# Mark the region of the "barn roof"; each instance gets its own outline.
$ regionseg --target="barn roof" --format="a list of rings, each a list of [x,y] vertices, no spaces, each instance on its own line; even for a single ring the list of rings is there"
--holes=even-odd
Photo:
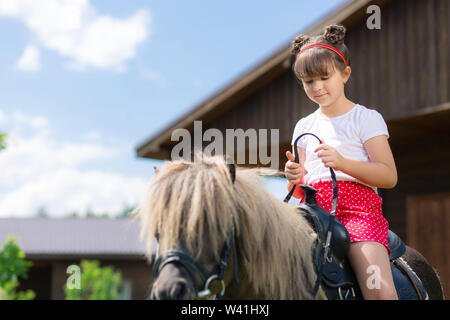
[[[98,219],[94,218],[80,219],[15,218],[0,219],[0,245],[6,243],[7,235],[11,235],[18,240],[20,247],[25,253],[28,259],[72,258],[85,257],[131,259],[143,259],[145,254],[145,244],[139,240],[139,223],[128,218],[116,219]]]
[[[290,42],[283,45],[272,53],[267,57],[226,85],[158,132],[141,143],[136,148],[138,158],[139,157],[161,159],[168,159],[171,145],[171,134],[174,129],[181,128],[192,130],[194,120],[201,120],[206,122],[219,116],[236,105],[241,101],[268,83],[273,79],[286,71],[291,66],[290,57]],[[313,34],[317,34],[325,27],[330,24],[339,23],[348,27],[359,21],[368,15],[364,9],[370,4],[375,4],[381,6],[391,1],[388,0],[350,0],[345,2],[310,26],[298,33]]]

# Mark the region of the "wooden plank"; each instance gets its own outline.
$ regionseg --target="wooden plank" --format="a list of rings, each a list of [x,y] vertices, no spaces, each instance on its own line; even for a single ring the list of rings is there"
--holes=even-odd
[[[382,107],[388,115],[390,111],[389,104],[385,102],[387,97],[387,82],[389,82],[388,75],[388,63],[387,59],[388,51],[387,45],[388,27],[388,22],[386,12],[389,11],[389,7],[388,7],[382,11],[381,17],[382,23],[381,21],[382,30],[373,29],[375,30],[367,30],[371,37],[371,46],[372,54],[370,60],[365,62],[375,67],[370,71],[373,72],[372,83],[371,87],[373,91],[373,99],[369,107],[373,109],[380,110]]]
[[[383,99],[383,103],[378,110],[382,110],[383,106],[387,106],[389,112],[386,114],[390,115],[396,113],[397,101],[401,95],[398,91],[398,78],[403,76],[395,72],[395,57],[400,53],[395,50],[395,34],[396,22],[400,17],[395,17],[395,8],[398,4],[395,0],[386,10],[387,31],[385,35],[385,43],[387,55],[385,55],[386,59],[386,65],[387,69],[380,79],[380,84],[384,83],[386,91],[379,93],[385,95],[385,99]]]
[[[422,9],[420,5],[421,0],[413,0],[411,5],[413,6],[413,22],[412,27],[414,40],[411,44],[410,51],[414,53],[414,60],[412,68],[416,73],[414,77],[415,83],[413,94],[414,98],[410,111],[419,109],[422,105],[421,96],[421,92],[423,88],[421,82],[421,78],[424,76],[423,63],[418,63],[424,56],[423,29],[422,24],[424,23],[422,17]]]
[[[361,33],[359,28],[354,28],[348,31],[349,35],[351,36],[347,44],[346,44],[350,52],[351,56],[351,65],[352,73],[349,80],[348,84],[349,92],[349,99],[356,102],[360,102],[362,93],[362,83],[365,79],[360,75],[362,75],[361,54],[353,54],[356,52],[360,52],[362,46],[360,41]]]
[[[358,55],[353,55],[352,52],[355,52],[355,47],[358,42],[359,35],[356,29],[352,29],[352,30],[347,32],[352,36],[347,44],[349,50],[352,55],[351,59],[351,63],[350,68],[351,66],[352,72],[348,83],[349,85],[349,99],[353,101],[360,101],[359,94],[358,85],[361,82],[355,81],[355,77],[359,74],[359,60]]]
[[[288,78],[289,90],[289,116],[292,120],[291,127],[293,131],[296,123],[295,110],[295,102],[296,104],[295,94],[296,86],[297,84],[295,80],[295,77],[292,72]],[[287,140],[285,141],[290,141],[290,138]]]
[[[290,84],[291,84],[291,78],[286,75],[284,77],[284,93],[285,97],[284,110],[284,114],[286,118],[287,122],[287,124],[286,129],[288,130],[283,129],[283,134],[281,134],[281,129],[280,132],[280,144],[284,141],[289,141],[290,133],[294,131],[295,123],[294,119],[289,115],[291,115],[292,101],[292,96],[291,92],[292,88]]]
[[[292,103],[291,112],[291,117],[294,119],[295,125],[299,119],[299,114],[298,110],[300,106],[300,102],[299,89],[300,91],[299,85],[296,79],[295,75],[293,75],[293,79],[291,82],[292,91],[291,92],[291,99]]]
[[[250,120],[251,120],[250,115],[248,108],[249,99],[246,99],[239,107],[238,118],[239,124],[238,122],[239,127],[243,128],[245,131],[248,127],[249,128],[253,127]]]
[[[282,127],[282,123],[284,118],[286,118],[286,114],[283,111],[284,98],[283,85],[282,77],[279,77],[275,83],[274,90],[275,95],[272,108],[274,112],[275,120],[275,122],[268,129],[274,128],[279,129]]]
[[[446,100],[444,101],[450,101],[450,74],[449,76],[450,70],[450,5],[448,1],[446,1],[447,9],[446,11],[447,15],[445,20],[447,25],[446,28],[446,41],[447,47],[446,54],[447,52],[446,65],[447,65],[446,69],[447,73],[446,84]]]
[[[416,1],[416,21],[415,25],[416,35],[416,46],[415,46],[418,50],[418,55],[416,59],[416,68],[418,72],[417,77],[419,81],[418,86],[418,97],[417,104],[415,107],[415,109],[428,105],[427,100],[427,95],[426,91],[427,86],[428,76],[427,72],[429,72],[427,65],[428,65],[428,55],[427,55],[429,43],[428,39],[426,38],[426,34],[425,30],[427,21],[426,18],[426,1]]]
[[[425,1],[426,5],[425,11],[426,21],[425,26],[427,31],[426,36],[426,44],[427,42],[426,51],[427,54],[425,62],[425,66],[427,70],[426,75],[426,83],[424,83],[424,88],[426,85],[429,89],[425,90],[426,103],[423,105],[435,105],[439,103],[438,96],[438,89],[439,87],[437,83],[437,66],[436,59],[437,51],[436,53],[437,44],[436,37],[437,31],[435,27],[436,26],[435,19],[436,14],[435,10],[435,6],[436,0],[430,1]]]
[[[443,286],[445,296],[449,298],[450,292],[450,271],[448,264],[450,253],[448,241],[448,237],[447,232],[450,228],[450,192],[439,193],[427,195],[409,196],[407,200],[407,227],[408,237],[407,244],[419,251],[438,272]]]
[[[437,44],[438,48],[439,74],[439,97],[440,103],[450,100],[449,92],[448,87],[449,81],[448,83],[450,65],[446,55],[447,51],[446,46],[449,45],[449,34],[447,28],[450,24],[448,20],[450,19],[450,14],[448,14],[448,10],[450,10],[449,0],[439,0],[438,4],[437,15],[437,22],[438,42]]]
[[[359,87],[360,91],[358,102],[364,105],[367,105],[369,101],[368,96],[370,89],[369,85],[370,83],[370,79],[368,76],[368,68],[366,60],[368,56],[368,44],[367,39],[365,35],[365,30],[363,25],[358,31],[359,47],[357,52],[361,53],[358,58],[359,62],[358,77],[355,82],[359,83]]]
[[[432,258],[432,262],[439,258],[443,254],[445,254],[445,250],[443,253],[442,240],[444,234],[440,231],[442,231],[441,227],[443,224],[443,220],[440,215],[447,214],[443,212],[442,204],[435,199],[434,199],[426,203],[421,203],[422,211],[422,217],[423,225],[429,225],[429,232],[423,234],[423,238],[426,237],[428,245],[426,249],[428,249],[429,254]],[[436,266],[442,271],[442,267],[443,267],[441,263],[436,262]],[[445,266],[444,270],[447,268]]]
[[[384,202],[383,207],[383,213],[387,220],[389,224],[389,228],[399,235],[402,239],[406,239],[406,208],[405,203],[406,197],[403,193],[396,189],[391,190],[386,190],[383,199]]]
[[[252,123],[254,123],[255,128],[261,128],[262,124],[261,116],[258,111],[258,107],[260,111],[262,106],[261,104],[262,98],[263,100],[262,92],[255,96],[251,99],[251,112],[253,120]]]
[[[350,100],[354,101],[355,99],[354,92],[351,79],[349,79],[347,83],[344,88],[345,90],[344,92],[346,97]],[[348,28],[347,30],[345,39],[345,43],[350,52],[351,53],[352,53],[352,49],[350,45],[352,43],[354,43],[353,39],[354,35]],[[353,68],[355,64],[354,57],[352,54],[349,65],[351,67],[352,71],[352,73],[350,77],[351,78],[354,76],[353,72]]]
[[[405,80],[409,77],[406,66],[407,61],[405,58],[408,54],[406,50],[406,26],[407,20],[405,16],[407,13],[404,1],[395,1],[395,17],[394,21],[395,43],[394,47],[395,51],[392,53],[395,58],[395,76],[394,80],[398,87],[398,91],[394,98],[396,112],[392,112],[391,114],[396,114],[400,110],[404,112],[407,108],[407,106],[409,97],[407,84],[409,83]]]
[[[271,105],[272,101],[271,100],[273,95],[272,92],[273,87],[273,83],[270,83],[267,87],[265,91],[264,108],[265,117],[264,118],[264,126],[261,128],[266,129],[270,126],[270,125],[272,114],[271,115],[272,110],[271,109]]]
[[[406,38],[405,49],[406,53],[405,57],[407,65],[407,70],[404,81],[407,83],[407,94],[406,92],[407,104],[404,112],[409,112],[413,109],[416,99],[415,94],[416,96],[416,71],[414,62],[416,53],[415,46],[413,25],[415,24],[414,17],[414,7],[412,1],[406,1],[404,3],[406,10],[405,9],[406,19],[406,30],[405,34]]]
[[[368,40],[368,46],[367,44],[368,52],[366,64],[368,64],[368,68],[369,72],[368,76],[370,80],[369,93],[368,91],[369,99],[369,107],[372,108],[377,105],[377,90],[379,85],[377,82],[377,65],[379,64],[374,63],[377,55],[376,53],[377,43],[375,43],[375,39],[374,34],[371,30],[365,29],[366,36]]]
[[[417,217],[418,216],[417,211],[417,207],[414,202],[413,198],[408,198],[407,201],[407,237],[405,240],[406,243],[412,245],[418,242],[417,237],[419,231]]]
[[[258,128],[262,128],[266,127],[267,112],[265,112],[266,110],[267,97],[268,93],[267,90],[267,86],[261,93],[260,101],[259,101],[261,108],[259,113],[260,121],[260,127]]]
[[[444,265],[446,266],[447,274],[447,279],[450,283],[450,254],[448,254],[450,251],[450,232],[448,232],[448,228],[450,225],[450,201],[447,199],[444,204],[444,212],[447,214],[444,214],[444,220],[442,224],[443,230],[443,239],[441,239],[442,242],[445,247],[444,250],[447,254],[444,254]],[[447,293],[446,298],[450,300],[450,295],[448,294],[450,290],[450,285],[448,285],[447,288]]]
[[[280,142],[283,141],[284,137],[285,137],[284,132],[287,128],[288,131],[290,127],[291,120],[288,116],[287,107],[287,94],[286,77],[284,74],[279,80],[280,85],[279,86],[277,90],[279,91],[280,99],[277,109],[280,115],[279,116],[279,123],[278,128],[280,129],[279,132],[279,136]]]
[[[267,94],[265,102],[265,109],[266,113],[265,122],[265,126],[262,128],[265,129],[270,128],[273,117],[273,111],[274,111],[272,107],[273,103],[273,99],[274,93],[273,95],[274,82],[271,82],[267,87],[267,91],[266,89]]]
[[[274,101],[274,89],[275,83],[273,82],[268,85],[267,90],[267,96],[266,103],[267,109],[266,109],[267,114],[265,127],[262,129],[266,129],[270,128],[273,122],[274,118],[274,107],[273,109]]]
[[[292,72],[289,77],[287,79],[287,83],[289,84],[288,99],[288,111],[287,115],[290,119],[291,121],[290,128],[290,132],[293,132],[294,129],[296,124],[297,120],[293,115],[294,115],[294,106],[295,108],[294,101],[294,95],[293,91],[295,88],[296,83],[293,77]],[[290,145],[291,134],[289,133],[286,140]]]

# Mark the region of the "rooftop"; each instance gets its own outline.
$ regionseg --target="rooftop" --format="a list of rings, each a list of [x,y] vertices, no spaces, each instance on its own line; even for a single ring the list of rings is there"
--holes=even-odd
[[[20,247],[25,253],[28,259],[69,258],[87,257],[108,258],[143,259],[145,255],[145,243],[139,239],[139,222],[128,218],[116,219],[98,219],[94,218],[64,219],[36,218],[9,218],[0,220],[0,246],[6,242],[7,235],[11,235],[18,240]]]

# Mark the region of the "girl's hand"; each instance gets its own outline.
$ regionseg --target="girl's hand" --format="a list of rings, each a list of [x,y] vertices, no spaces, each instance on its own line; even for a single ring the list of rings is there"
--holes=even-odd
[[[284,168],[285,175],[290,185],[296,184],[301,182],[302,181],[304,176],[307,172],[301,164],[295,162],[295,158],[293,154],[289,151],[287,151],[285,156],[289,159],[288,160],[285,165],[285,170]]]
[[[327,168],[332,168],[337,170],[341,170],[345,159],[344,158],[336,149],[324,143],[321,143],[314,151],[314,152],[318,152],[318,156],[322,161]]]

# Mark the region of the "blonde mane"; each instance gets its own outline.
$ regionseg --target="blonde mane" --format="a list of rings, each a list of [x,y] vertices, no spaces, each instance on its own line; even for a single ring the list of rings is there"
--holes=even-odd
[[[202,252],[206,247],[217,254],[214,258],[218,261],[223,242],[229,231],[233,230],[235,235],[241,233],[251,262],[242,262],[248,280],[257,296],[268,299],[311,299],[311,290],[316,279],[312,258],[312,246],[316,236],[304,218],[299,214],[298,209],[277,199],[266,190],[260,180],[260,174],[267,174],[268,170],[236,168],[236,178],[233,185],[227,164],[222,157],[203,157],[201,162],[171,161],[156,173],[151,182],[145,199],[136,215],[141,221],[141,235],[147,242],[147,256],[151,260],[154,237],[158,236],[158,243],[161,251],[176,247],[181,239],[187,250],[193,254]]]

